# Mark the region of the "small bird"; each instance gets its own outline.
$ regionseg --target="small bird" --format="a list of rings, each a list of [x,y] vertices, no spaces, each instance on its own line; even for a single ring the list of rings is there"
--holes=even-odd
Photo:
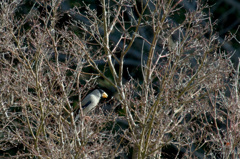
[[[84,98],[81,103],[83,112],[84,116],[85,115],[89,112],[96,107],[99,102],[101,98],[107,98],[108,96],[106,92],[105,92],[101,89],[95,89]],[[77,110],[77,116],[75,117],[75,121],[79,119],[80,110],[81,109]]]

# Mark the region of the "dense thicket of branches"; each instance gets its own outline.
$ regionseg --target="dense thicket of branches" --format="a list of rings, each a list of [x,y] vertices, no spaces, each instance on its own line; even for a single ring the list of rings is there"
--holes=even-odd
[[[189,11],[182,8],[179,1],[108,1],[102,0],[97,11],[85,4],[76,5],[74,9],[64,14],[60,8],[62,1],[43,2],[39,1],[29,1],[31,8],[23,10],[24,1],[18,1],[10,2],[6,0],[0,3],[1,8],[0,23],[0,125],[0,156],[8,157],[69,158],[135,158],[236,158],[240,155],[239,104],[239,66],[234,69],[230,60],[230,55],[221,50],[222,43],[218,42],[218,37],[214,32],[214,24],[206,11],[209,6],[198,3],[194,10]],[[105,104],[104,110],[101,106],[89,114],[92,118],[87,121],[85,116],[81,115],[81,121],[74,121],[73,111],[80,106],[81,99],[95,86],[104,87],[113,96]],[[78,21],[73,18],[64,24],[59,20],[67,15],[81,17]],[[176,22],[175,17],[181,18]]]

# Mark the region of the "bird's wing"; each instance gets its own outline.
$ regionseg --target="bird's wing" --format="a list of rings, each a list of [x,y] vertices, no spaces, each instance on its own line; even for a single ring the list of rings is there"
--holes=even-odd
[[[86,104],[82,105],[82,107],[83,109],[90,105],[91,104],[91,100],[89,100]]]
[[[75,112],[74,114],[75,118],[75,122],[80,118],[80,114],[79,116],[80,112],[80,108],[78,108]],[[82,109],[84,109],[90,105],[91,103],[91,101],[88,101],[88,102],[83,105],[82,104]]]

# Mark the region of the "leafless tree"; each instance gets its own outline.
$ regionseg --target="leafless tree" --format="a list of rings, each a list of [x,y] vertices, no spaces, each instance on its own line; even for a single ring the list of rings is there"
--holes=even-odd
[[[57,27],[58,20],[61,16],[59,8],[62,1],[43,2],[35,1],[30,11],[25,15],[17,17],[22,1],[10,2],[6,1],[1,2],[0,46],[1,51],[0,68],[1,137],[1,152],[7,152],[14,147],[21,145],[15,157],[63,158],[113,158],[118,157],[125,158],[130,155],[134,158],[220,158],[239,158],[239,152],[239,67],[235,71],[230,61],[230,55],[220,50],[222,43],[217,42],[217,36],[214,32],[214,24],[209,16],[205,11],[209,7],[199,3],[194,11],[186,11],[183,15],[180,1],[123,1],[109,1],[101,0],[101,12],[92,9],[87,5],[76,7],[70,12],[72,15],[84,17],[87,21],[72,21],[67,26]],[[91,113],[91,120],[86,120],[81,113],[81,121],[74,121],[74,110],[81,105],[81,101],[88,91],[100,82],[107,88],[117,92],[109,104],[112,108],[107,114],[100,109]],[[138,76],[133,76],[131,72],[127,72],[126,63],[130,61],[126,56],[132,55],[139,58]],[[178,23],[173,20],[176,15],[185,16]],[[172,147],[176,150],[175,154],[164,151],[168,147]],[[113,109],[117,107],[123,108],[120,113]],[[125,123],[128,128],[122,128],[120,123]],[[132,47],[137,47],[137,53],[133,51]],[[86,12],[81,13],[82,6]],[[115,131],[116,125],[121,128]],[[99,81],[99,77],[105,80]]]

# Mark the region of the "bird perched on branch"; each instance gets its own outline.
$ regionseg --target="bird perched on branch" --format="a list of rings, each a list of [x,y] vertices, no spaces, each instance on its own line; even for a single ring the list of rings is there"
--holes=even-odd
[[[108,96],[106,92],[105,92],[101,89],[95,89],[84,98],[81,103],[83,112],[84,116],[85,115],[97,106],[101,98],[107,98]],[[75,117],[75,121],[79,119],[80,111],[80,109],[78,109],[77,112],[77,116]]]

